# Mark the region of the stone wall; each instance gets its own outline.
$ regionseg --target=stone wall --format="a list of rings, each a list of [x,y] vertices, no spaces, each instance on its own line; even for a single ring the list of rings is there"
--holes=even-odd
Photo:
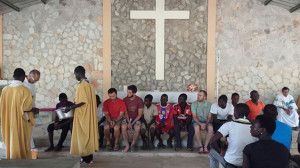
[[[218,0],[217,9],[217,27],[216,56],[220,57],[219,74],[219,94],[227,94],[229,97],[232,92],[238,92],[241,96],[241,102],[248,100],[250,91],[254,89],[260,91],[261,99],[264,103],[271,103],[276,95],[281,92],[281,87],[286,86],[290,88],[290,92],[296,100],[300,94],[300,78],[299,74],[300,52],[300,12],[290,13],[285,9],[272,5],[264,6],[262,3],[255,0]]]
[[[87,71],[87,76],[96,88],[96,93],[102,97],[102,31],[102,0],[49,0],[46,5],[42,4],[32,6],[24,9],[20,12],[12,12],[3,15],[3,47],[4,79],[12,79],[12,73],[15,68],[20,67],[25,69],[27,73],[34,68],[40,70],[41,74],[40,81],[36,84],[37,94],[36,105],[39,107],[54,107],[57,102],[59,93],[64,92],[68,95],[70,101],[74,101],[75,90],[77,81],[73,75],[74,68],[79,65],[85,66]]]
[[[206,88],[206,49],[207,27],[207,0],[165,0],[165,10],[171,10],[190,11],[190,19],[186,20],[165,20],[165,80],[161,81],[155,80],[155,20],[130,19],[130,10],[155,10],[155,0],[114,0],[112,6],[112,86],[122,91],[125,85],[136,84],[139,90],[185,91],[188,84],[197,83],[200,88]]]

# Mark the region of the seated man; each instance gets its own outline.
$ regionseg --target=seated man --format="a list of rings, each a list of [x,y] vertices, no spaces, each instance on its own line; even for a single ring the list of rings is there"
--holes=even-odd
[[[169,135],[167,142],[169,148],[173,148],[172,142],[172,138],[173,138],[175,134],[173,121],[173,117],[172,113],[173,109],[172,105],[168,104],[167,105],[168,100],[168,96],[165,94],[163,94],[160,99],[161,103],[156,105],[158,110],[158,114],[156,118],[155,125],[155,132],[156,136],[159,141],[158,146],[158,148],[162,148],[165,147],[161,138],[161,134],[165,132],[167,132]]]
[[[231,96],[231,103],[233,106],[234,107],[239,103],[239,99],[240,97],[238,93],[233,93]]]
[[[48,133],[49,142],[50,144],[49,148],[48,148],[44,151],[47,152],[54,150],[55,151],[60,151],[63,146],[63,142],[64,142],[67,136],[68,131],[73,129],[72,128],[73,118],[65,119],[59,121],[59,118],[57,114],[55,114],[55,122],[49,125],[47,129]],[[69,101],[68,100],[67,96],[65,93],[61,93],[59,96],[59,101],[61,102],[56,105],[56,109],[59,109],[65,107],[69,107],[75,104]],[[62,129],[61,135],[58,143],[56,147],[54,149],[53,138],[53,134],[54,130],[60,130],[58,129]]]
[[[272,136],[272,139],[278,142],[284,144],[289,150],[290,148],[292,137],[292,128],[286,124],[277,120],[276,119],[278,114],[276,106],[272,104],[267,104],[264,109],[264,113],[263,115],[267,116],[275,120],[276,124],[276,128]]]
[[[299,123],[299,116],[297,112],[298,107],[297,106],[294,99],[289,93],[289,88],[285,87],[283,88],[282,89],[282,93],[277,96],[274,102],[274,104],[277,108],[278,114],[277,119],[282,122],[285,123],[291,127],[292,127],[295,129],[298,127]]]
[[[263,111],[265,104],[260,101],[259,100],[259,93],[255,90],[254,90],[250,92],[250,96],[251,100],[249,100],[246,102],[245,103],[249,106],[250,112],[248,118],[251,122],[255,120],[256,116],[257,116]]]
[[[181,141],[180,131],[187,131],[188,133],[187,151],[192,151],[193,149],[193,145],[194,129],[192,123],[192,118],[191,105],[187,104],[187,95],[185,94],[181,94],[178,99],[178,104],[175,104],[173,107],[173,117],[175,134],[176,144],[175,151],[177,151],[181,150],[182,146]]]
[[[105,100],[104,102],[102,111],[104,112],[106,119],[105,123],[104,124],[104,134],[106,142],[106,149],[108,150],[112,150],[113,146],[111,145],[110,136],[110,130],[114,128],[114,135],[115,141],[114,146],[114,150],[117,151],[119,150],[119,145],[120,129],[121,121],[125,112],[126,112],[126,106],[124,101],[118,98],[117,97],[117,90],[114,88],[110,88],[108,91],[109,99]]]
[[[135,85],[129,85],[127,91],[127,96],[123,100],[125,103],[127,108],[127,112],[125,114],[125,119],[123,119],[122,124],[122,130],[123,140],[125,141],[126,147],[123,151],[123,152],[127,152],[129,149],[129,142],[127,130],[129,130],[133,129],[134,131],[133,140],[131,146],[131,152],[134,152],[135,148],[135,144],[139,136],[141,128],[141,118],[143,114],[143,110],[144,106],[143,101],[140,97],[136,96],[137,88]]]
[[[210,112],[212,113],[213,119],[213,124],[214,132],[216,133],[221,126],[226,122],[228,121],[232,121],[232,117],[234,112],[234,108],[232,104],[227,103],[228,98],[227,97],[226,95],[221,95],[216,103],[212,104]]]
[[[141,135],[143,141],[143,145],[142,149],[146,149],[148,148],[152,150],[154,150],[154,144],[155,128],[155,124],[154,126],[156,116],[158,115],[158,111],[156,105],[152,104],[153,96],[149,94],[145,96],[144,103],[144,109],[143,114],[142,121],[144,124],[143,126],[142,124]],[[151,142],[150,144],[150,140],[149,133],[151,137]],[[148,134],[148,136],[146,136],[146,131]],[[147,142],[148,140],[148,144]]]
[[[249,107],[245,104],[241,103],[237,104],[234,110],[234,115],[237,121],[226,122],[228,123],[223,124],[220,128],[212,138],[211,141],[211,145],[212,149],[210,151],[210,168],[219,168],[219,161],[223,166],[231,168],[241,167],[243,163],[243,150],[246,145],[251,143],[255,141],[255,138],[251,136],[250,131],[251,124],[247,117],[249,113]],[[221,152],[217,143],[221,138],[222,137],[228,136],[227,140],[228,142],[228,148],[226,152],[224,157],[220,154]]]
[[[198,93],[197,97],[197,101],[193,102],[191,106],[191,109],[193,117],[193,124],[195,132],[196,137],[199,145],[199,148],[198,153],[209,153],[208,148],[207,149],[210,140],[213,134],[213,127],[211,123],[212,119],[212,114],[210,114],[211,104],[206,100],[207,98],[207,92],[204,90],[200,90]],[[201,136],[201,132],[205,131],[206,130],[207,132],[204,146],[203,148]]]
[[[233,106],[234,107],[239,103],[239,99],[240,97],[238,93],[233,93],[231,96],[231,103]],[[235,120],[234,116],[233,115],[233,120]]]
[[[105,117],[102,110],[103,108],[103,104],[102,104],[99,96],[97,95],[96,95],[97,111],[98,126],[99,136],[99,147],[102,147],[103,146],[104,130],[104,123],[106,118]]]

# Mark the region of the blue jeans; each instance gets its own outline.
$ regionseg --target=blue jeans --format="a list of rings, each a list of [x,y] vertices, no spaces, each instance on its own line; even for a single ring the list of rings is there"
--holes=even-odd
[[[224,167],[226,162],[227,161],[225,161],[223,156],[221,156],[218,152],[213,149],[211,149],[209,154],[210,158],[210,168],[219,168],[219,163],[221,163]]]

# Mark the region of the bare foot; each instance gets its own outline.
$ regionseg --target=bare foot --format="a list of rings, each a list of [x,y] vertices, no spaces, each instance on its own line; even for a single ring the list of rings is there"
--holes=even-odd
[[[129,146],[126,146],[124,150],[121,151],[124,153],[125,153],[129,151]]]

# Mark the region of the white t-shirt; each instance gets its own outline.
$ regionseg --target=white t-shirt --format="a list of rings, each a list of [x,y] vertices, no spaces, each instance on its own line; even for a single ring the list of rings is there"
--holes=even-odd
[[[225,154],[224,158],[227,162],[237,166],[242,166],[243,160],[243,152],[242,152],[245,146],[256,141],[257,140],[256,138],[251,136],[250,129],[251,123],[246,119],[240,118],[235,121],[228,122],[223,124],[218,131],[219,132],[224,136],[230,135],[227,139],[228,143],[228,148]]]
[[[26,86],[29,90],[30,89],[32,95],[33,103],[33,108],[35,105],[35,84],[33,84],[29,83],[26,77],[25,78],[24,83],[23,81],[25,88]]]
[[[217,114],[217,119],[220,120],[227,120],[227,116],[229,115],[233,115],[234,113],[234,108],[232,104],[227,103],[225,109],[223,109],[220,107],[219,107],[217,102],[213,104],[212,104],[211,108],[210,113],[215,114]]]

